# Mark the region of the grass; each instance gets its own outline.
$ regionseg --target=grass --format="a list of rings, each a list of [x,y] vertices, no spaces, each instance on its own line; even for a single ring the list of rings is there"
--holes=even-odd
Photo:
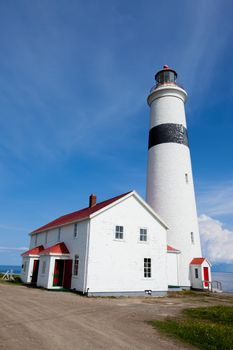
[[[188,290],[184,290],[182,291],[172,292],[168,292],[168,297],[172,298],[177,297],[177,298],[190,297],[195,297],[197,298],[201,296],[208,297],[212,296],[212,293],[207,291],[207,292],[200,291]]]
[[[186,309],[183,312],[182,318],[178,319],[166,319],[163,321],[154,320],[149,322],[153,327],[164,333],[174,336],[179,339],[203,349],[214,350],[233,350],[233,306],[212,306],[214,307],[209,307]]]

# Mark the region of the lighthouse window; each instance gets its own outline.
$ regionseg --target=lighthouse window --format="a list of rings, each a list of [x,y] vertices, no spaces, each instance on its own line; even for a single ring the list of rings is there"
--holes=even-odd
[[[185,180],[187,184],[189,182],[188,178],[188,174],[186,172],[185,175]]]
[[[195,278],[198,279],[198,268],[195,268]]]
[[[191,243],[194,244],[194,234],[195,233],[191,232]]]
[[[147,241],[147,229],[141,228],[140,231],[140,241],[145,241],[143,242]]]
[[[144,277],[147,278],[151,278],[151,258],[144,258]]]
[[[115,238],[118,239],[123,239],[123,237],[124,227],[122,226],[116,226],[115,229]]]

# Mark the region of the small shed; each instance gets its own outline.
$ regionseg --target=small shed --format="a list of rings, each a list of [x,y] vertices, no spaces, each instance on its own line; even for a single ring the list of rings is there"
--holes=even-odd
[[[38,275],[39,263],[40,252],[44,250],[44,247],[45,246],[41,245],[30,249],[22,254],[21,253],[22,259],[22,271],[21,278],[24,283],[36,283]]]
[[[60,242],[56,244],[45,249],[40,252],[40,265],[38,275],[37,286],[50,289],[58,289],[65,288],[69,289],[71,284],[72,268],[72,260],[70,260],[70,253],[67,247],[64,242]]]
[[[210,290],[211,288],[211,280],[212,282],[211,275],[211,264],[208,260],[207,258],[201,257],[199,258],[195,258],[191,261],[190,266],[191,287],[194,289],[205,289]]]

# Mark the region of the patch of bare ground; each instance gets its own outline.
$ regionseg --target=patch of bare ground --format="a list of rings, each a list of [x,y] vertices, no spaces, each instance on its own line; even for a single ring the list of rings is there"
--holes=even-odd
[[[163,350],[192,349],[192,347],[161,335],[144,321],[155,319],[159,319],[169,316],[177,317],[183,308],[199,306],[208,304],[215,305],[233,303],[233,298],[227,295],[187,295],[176,294],[162,298],[91,298],[83,297],[73,293],[65,292],[54,292],[6,284],[0,284],[0,349],[34,350],[53,349],[97,350],[101,349],[116,350],[144,350],[155,349]]]

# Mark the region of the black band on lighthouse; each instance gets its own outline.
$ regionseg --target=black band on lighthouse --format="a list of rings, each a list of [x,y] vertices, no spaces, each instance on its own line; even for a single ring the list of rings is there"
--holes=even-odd
[[[177,143],[185,145],[189,148],[187,130],[182,124],[169,123],[165,123],[167,124],[161,124],[154,127],[150,130],[149,135],[149,142],[148,149],[158,144],[167,143]]]

